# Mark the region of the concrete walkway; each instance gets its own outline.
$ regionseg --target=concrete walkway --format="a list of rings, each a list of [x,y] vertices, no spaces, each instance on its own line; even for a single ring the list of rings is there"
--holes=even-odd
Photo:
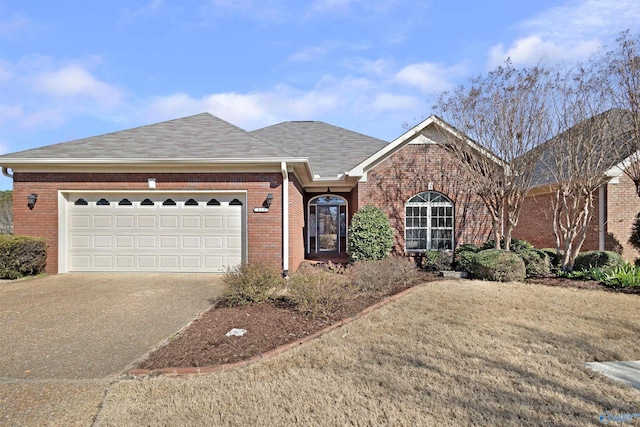
[[[75,425],[90,425],[107,388],[120,372],[187,324],[210,305],[209,300],[221,294],[223,287],[220,275],[194,274],[68,274],[41,278],[0,283],[0,426]]]
[[[610,378],[627,384],[639,390],[640,390],[640,361],[628,361],[626,362],[594,362],[586,363],[586,366],[593,370],[603,374]]]

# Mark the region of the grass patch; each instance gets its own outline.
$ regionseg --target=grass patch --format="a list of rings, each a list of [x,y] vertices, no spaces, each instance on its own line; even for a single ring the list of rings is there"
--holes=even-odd
[[[511,283],[472,281],[443,281],[432,283],[371,314],[306,345],[275,358],[246,368],[207,376],[181,379],[161,378],[117,382],[108,392],[95,426],[238,425],[266,425],[275,426],[308,425],[336,426],[351,425],[598,425],[598,415],[606,411],[613,414],[638,412],[638,390],[610,380],[585,368],[585,361],[640,360],[639,328],[637,317],[640,300],[639,296]]]

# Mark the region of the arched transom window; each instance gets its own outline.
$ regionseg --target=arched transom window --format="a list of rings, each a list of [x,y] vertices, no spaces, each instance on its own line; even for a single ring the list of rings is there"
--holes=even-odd
[[[451,200],[439,193],[429,191],[413,196],[405,205],[405,250],[411,252],[418,252],[432,249],[449,250],[453,249],[454,243],[454,206]]]

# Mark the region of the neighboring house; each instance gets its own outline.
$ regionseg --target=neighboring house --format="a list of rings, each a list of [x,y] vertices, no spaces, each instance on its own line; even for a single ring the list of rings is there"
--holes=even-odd
[[[604,161],[600,170],[608,182],[593,193],[594,204],[593,215],[582,250],[611,250],[622,254],[627,261],[633,261],[640,255],[628,242],[636,215],[640,212],[640,198],[636,195],[635,183],[623,172],[637,156],[631,143],[629,147],[630,132],[628,120],[630,112],[624,110],[612,109],[592,118],[593,121],[606,120],[610,123],[614,123],[616,148],[602,153]],[[555,188],[555,180],[550,176],[548,166],[551,162],[549,145],[557,141],[553,139],[537,147],[543,151],[535,169],[534,180],[534,187],[525,199],[518,224],[514,231],[513,237],[526,240],[539,248],[555,248],[556,244],[553,229],[553,210],[552,206]]]
[[[462,243],[482,243],[490,234],[490,221],[482,201],[466,190],[455,158],[441,146],[439,134],[449,126],[432,116],[390,143],[321,122],[287,122],[248,132],[207,113],[156,124],[0,156],[3,173],[13,177],[14,227],[15,234],[46,237],[48,244],[47,273],[127,271],[144,272],[222,272],[242,262],[266,262],[281,267],[284,273],[295,271],[304,259],[346,260],[347,235],[352,216],[364,205],[375,205],[387,212],[394,230],[394,252],[405,256],[418,255],[428,249],[452,249]],[[34,205],[27,206],[28,197],[38,195]]]

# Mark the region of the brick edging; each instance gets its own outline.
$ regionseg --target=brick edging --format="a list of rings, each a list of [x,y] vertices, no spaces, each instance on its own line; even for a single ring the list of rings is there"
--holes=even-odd
[[[396,294],[389,296],[382,300],[366,308],[354,315],[343,319],[316,332],[311,335],[302,338],[274,349],[247,359],[231,363],[202,367],[186,367],[184,368],[174,367],[154,369],[133,369],[125,370],[119,379],[132,379],[156,376],[167,376],[176,377],[209,374],[232,370],[242,368],[261,361],[267,360],[286,352],[294,348],[310,342],[323,335],[365,316],[378,309],[424,286],[424,284],[420,284],[406,289]]]

